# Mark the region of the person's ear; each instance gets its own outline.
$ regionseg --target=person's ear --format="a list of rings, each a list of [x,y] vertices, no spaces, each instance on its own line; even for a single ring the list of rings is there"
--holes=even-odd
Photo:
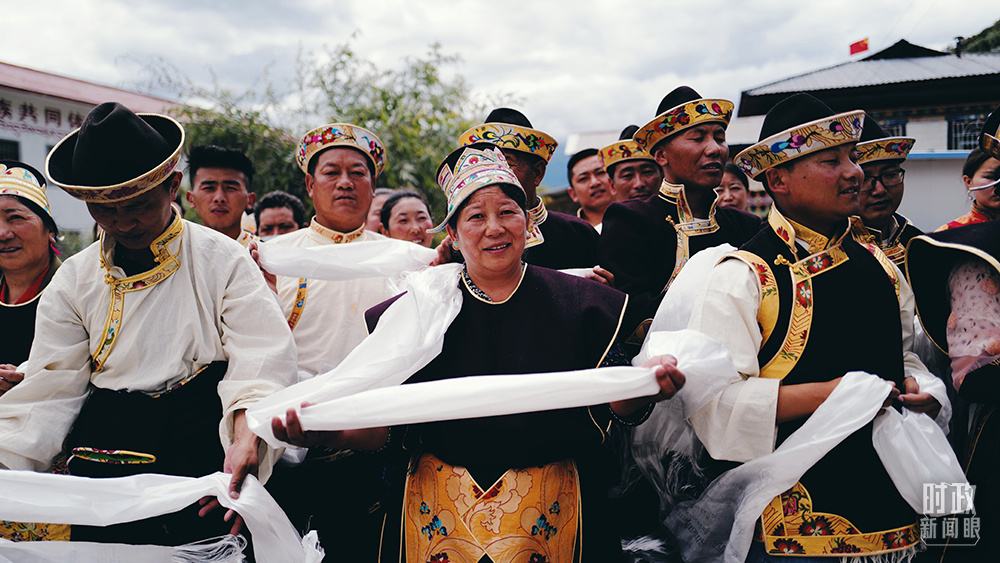
[[[789,174],[787,169],[775,167],[765,170],[765,177],[772,194],[788,195],[790,191],[787,181]]]
[[[252,192],[248,196],[246,210],[248,213],[252,213],[254,205],[256,201],[256,194]]]

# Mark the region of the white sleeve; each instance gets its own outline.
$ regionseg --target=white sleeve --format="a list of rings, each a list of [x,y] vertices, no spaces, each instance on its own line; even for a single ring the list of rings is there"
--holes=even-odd
[[[779,379],[760,379],[757,357],[762,338],[756,316],[761,301],[755,276],[749,266],[738,260],[732,259],[721,262],[711,273],[704,289],[696,298],[688,327],[701,332],[723,343],[729,351],[740,376],[727,387],[720,396],[697,412],[689,420],[699,438],[714,459],[745,462],[772,452],[776,438],[776,415]]]
[[[72,264],[63,265],[40,297],[36,315],[35,337],[29,359],[20,367],[25,376],[22,382],[0,397],[0,467],[21,470],[46,471],[63,447],[63,443],[87,397],[91,373],[89,336],[73,299],[75,282],[71,274]]]
[[[899,304],[900,308],[900,319],[902,330],[902,344],[904,377],[913,377],[916,381],[921,392],[926,392],[933,396],[942,406],[935,421],[947,435],[952,414],[952,408],[944,381],[930,372],[914,350],[915,334],[915,298],[904,274],[894,265],[896,275],[900,282]]]
[[[246,408],[262,398],[295,383],[297,375],[297,354],[291,332],[279,307],[259,272],[248,258],[240,260],[233,271],[222,300],[219,326],[223,348],[229,363],[225,377],[219,384],[218,389],[225,413],[220,424],[220,437],[227,450],[233,439],[233,423],[235,411]],[[261,441],[259,477],[263,483],[282,452],[274,450]]]

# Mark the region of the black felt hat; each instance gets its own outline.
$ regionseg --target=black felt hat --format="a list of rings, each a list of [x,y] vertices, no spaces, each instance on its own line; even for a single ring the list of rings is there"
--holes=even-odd
[[[812,153],[848,143],[855,143],[860,139],[864,123],[864,112],[859,110],[837,114],[827,105],[812,95],[800,93],[788,97],[774,105],[764,118],[758,143],[741,152],[734,158],[734,162],[751,177],[759,181],[766,170]]]
[[[676,88],[663,97],[657,108],[655,115],[660,115],[671,109],[691,101],[701,99],[701,96],[693,88],[683,85]]]
[[[136,114],[119,103],[107,102],[96,107],[88,114],[80,128],[63,138],[50,152],[46,161],[46,172],[51,181],[74,197],[88,202],[109,203],[134,197],[158,185],[176,169],[184,139],[184,130],[177,121],[169,117],[156,114]]]
[[[524,114],[517,110],[510,108],[503,107],[492,110],[485,120],[485,123],[504,123],[529,128],[533,128],[532,124]]]
[[[665,96],[658,105],[656,118],[634,132],[633,139],[638,145],[650,154],[654,152],[657,144],[682,131],[706,123],[718,123],[725,129],[733,115],[734,104],[728,100],[703,98],[693,89],[688,86],[679,86]]]
[[[988,117],[985,123],[979,139],[981,149],[994,158],[1000,159],[1000,106],[998,106]]]
[[[625,127],[622,131],[619,137],[619,140],[631,140],[636,131],[638,131],[638,125],[633,124]]]

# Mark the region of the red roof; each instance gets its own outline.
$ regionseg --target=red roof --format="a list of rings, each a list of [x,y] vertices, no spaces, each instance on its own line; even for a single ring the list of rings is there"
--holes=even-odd
[[[161,113],[178,104],[172,101],[117,88],[111,87],[0,62],[0,86],[94,105],[109,101],[119,102],[135,112],[146,112]]]

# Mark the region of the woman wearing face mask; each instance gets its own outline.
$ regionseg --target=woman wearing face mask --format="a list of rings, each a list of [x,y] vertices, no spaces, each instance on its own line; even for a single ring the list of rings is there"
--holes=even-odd
[[[973,205],[970,212],[938,228],[938,231],[945,230],[970,224],[994,220],[1000,217],[1000,160],[985,152],[977,147],[971,151],[963,167],[963,180]]]

